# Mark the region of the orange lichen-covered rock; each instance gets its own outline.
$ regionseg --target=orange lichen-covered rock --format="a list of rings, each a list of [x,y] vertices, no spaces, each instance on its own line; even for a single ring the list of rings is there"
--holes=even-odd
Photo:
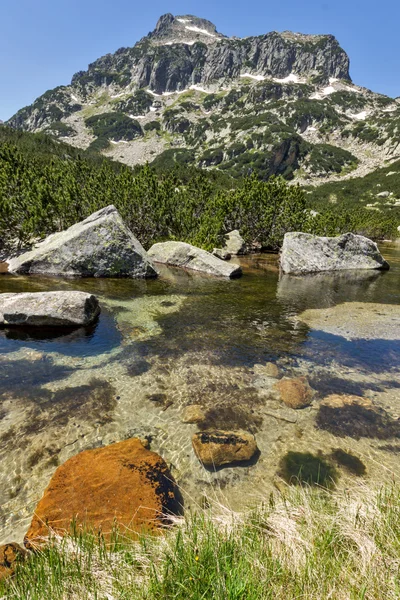
[[[283,378],[275,385],[280,394],[281,400],[289,407],[295,409],[303,408],[311,404],[313,396],[313,391],[305,377],[301,376],[296,378]]]
[[[29,549],[42,545],[51,531],[62,535],[69,532],[72,520],[76,526],[95,531],[101,530],[105,536],[110,533],[115,523],[125,535],[154,530],[164,523],[168,514],[180,514],[182,509],[179,491],[173,478],[164,460],[157,454],[146,449],[138,439],[131,439],[100,448],[84,451],[68,460],[57,469],[36,508],[31,525],[25,537],[25,544]]]

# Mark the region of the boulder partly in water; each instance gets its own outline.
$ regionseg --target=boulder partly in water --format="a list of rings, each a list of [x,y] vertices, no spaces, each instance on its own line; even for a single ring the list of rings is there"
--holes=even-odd
[[[35,510],[31,525],[25,537],[25,544],[29,549],[45,545],[51,531],[63,535],[69,532],[72,522],[79,528],[83,528],[95,532],[101,531],[107,538],[116,524],[124,535],[132,536],[138,533],[156,531],[168,521],[168,516],[181,514],[182,506],[178,488],[164,460],[157,454],[145,448],[139,439],[133,438],[108,446],[84,451],[68,460],[56,470],[49,484]]]
[[[79,291],[56,291],[52,292],[20,293],[0,293],[0,326],[69,327],[85,326],[93,323],[100,313],[100,308],[97,298],[93,295]]]
[[[152,246],[148,252],[148,254],[154,261],[172,266],[181,267],[216,276],[230,278],[239,277],[242,273],[241,267],[236,264],[226,263],[210,253],[204,250],[183,242],[168,241],[161,243],[157,243]]]
[[[292,232],[285,235],[281,251],[280,260],[281,269],[284,273],[301,274],[325,271],[362,269],[389,269],[389,265],[380,253],[376,243],[362,236],[349,233],[336,237],[321,237],[299,232]]]
[[[132,277],[137,278],[154,277],[158,274],[140,243],[126,226],[116,208],[111,205],[94,213],[83,221],[76,224],[64,231],[50,235],[30,251],[7,260],[9,273],[93,277]]]

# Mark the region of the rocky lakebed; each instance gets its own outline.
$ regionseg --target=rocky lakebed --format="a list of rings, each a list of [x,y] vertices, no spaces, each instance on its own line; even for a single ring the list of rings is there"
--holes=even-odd
[[[41,274],[0,275],[0,293],[63,291],[80,291],[98,298],[102,314],[90,324],[71,329],[52,327],[26,328],[0,327],[0,489],[0,543],[12,540],[21,542],[40,498],[57,468],[78,453],[135,438],[162,457],[182,492],[185,509],[200,509],[214,499],[236,510],[250,508],[290,482],[290,469],[308,459],[327,466],[340,487],[361,479],[382,483],[400,475],[400,244],[380,244],[381,251],[391,270],[350,270],[301,275],[280,274],[277,254],[257,254],[233,257],[227,265],[241,267],[242,278],[219,277],[158,263],[159,277],[146,279],[102,277],[74,278],[47,277]],[[221,441],[208,432],[224,430],[240,437],[247,450],[235,441],[239,463],[226,451],[217,467],[199,450],[202,442],[217,444]]]

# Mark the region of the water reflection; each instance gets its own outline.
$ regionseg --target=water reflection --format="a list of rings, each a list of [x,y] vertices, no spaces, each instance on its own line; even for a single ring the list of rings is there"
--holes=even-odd
[[[302,276],[297,276],[284,274],[280,277],[277,287],[277,300],[289,306],[294,310],[301,311],[307,308],[322,308],[332,306],[338,303],[358,300],[362,298],[365,302],[369,298],[378,295],[383,283],[386,272],[377,271],[351,271],[310,274]]]
[[[0,328],[0,353],[10,353],[26,347],[47,352],[55,352],[71,356],[83,356],[99,355],[118,347],[122,339],[122,333],[116,328],[113,315],[106,310],[102,309],[102,314],[98,321],[89,326],[76,328],[23,327],[8,327]]]

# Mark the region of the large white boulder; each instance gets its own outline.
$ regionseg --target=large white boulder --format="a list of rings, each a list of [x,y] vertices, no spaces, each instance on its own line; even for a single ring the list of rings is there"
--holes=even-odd
[[[236,264],[231,264],[223,261],[204,250],[183,242],[168,241],[168,242],[157,243],[152,246],[147,254],[156,262],[178,267],[182,267],[193,270],[216,276],[231,278],[240,276],[242,273],[241,267]]]
[[[389,269],[389,265],[380,253],[376,243],[365,237],[349,233],[336,237],[321,237],[299,232],[293,232],[285,234],[280,257],[281,268],[284,273],[301,274],[322,271],[327,271],[361,269]]]
[[[89,325],[98,317],[100,310],[97,298],[90,294],[79,291],[56,291],[52,292],[22,293],[0,293],[0,326],[56,326],[75,327]]]
[[[155,277],[157,273],[146,252],[139,242],[124,223],[116,208],[112,204],[64,231],[51,235],[30,251],[8,261],[8,272],[22,274],[36,274],[89,277]]]

